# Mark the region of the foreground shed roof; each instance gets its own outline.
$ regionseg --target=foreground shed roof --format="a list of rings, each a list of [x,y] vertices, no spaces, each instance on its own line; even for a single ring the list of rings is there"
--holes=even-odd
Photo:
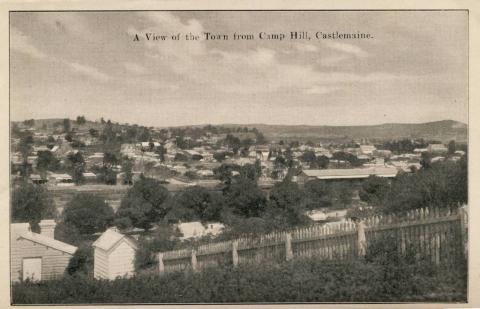
[[[77,249],[77,247],[68,244],[54,239],[37,233],[31,232],[26,232],[22,234],[18,237],[21,238],[26,239],[39,244],[73,255]]]

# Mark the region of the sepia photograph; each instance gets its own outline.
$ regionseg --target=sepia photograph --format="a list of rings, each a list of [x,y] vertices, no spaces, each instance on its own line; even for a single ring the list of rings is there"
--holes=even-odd
[[[9,184],[10,190],[9,245],[10,301],[11,305],[180,304],[391,304],[466,304],[469,300],[469,189],[469,10],[75,10],[9,11]]]

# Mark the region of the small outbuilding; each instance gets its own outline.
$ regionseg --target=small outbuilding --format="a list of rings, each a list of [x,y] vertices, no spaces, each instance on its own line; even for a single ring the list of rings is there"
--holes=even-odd
[[[29,223],[15,223],[11,224],[11,282],[29,279],[35,281],[49,280],[62,277],[70,259],[78,248],[54,239],[54,231],[56,224],[54,220],[42,220],[39,224],[41,229],[40,233],[32,232]]]
[[[102,279],[113,280],[119,277],[130,277],[134,275],[134,265],[135,253],[137,249],[137,245],[134,239],[120,233],[115,228],[111,228],[104,232],[92,245],[94,249],[94,277],[97,279]]]

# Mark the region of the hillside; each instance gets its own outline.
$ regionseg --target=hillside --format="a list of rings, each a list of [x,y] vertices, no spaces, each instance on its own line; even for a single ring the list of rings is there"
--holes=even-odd
[[[294,139],[305,140],[309,139],[314,140],[326,140],[359,139],[363,138],[376,139],[383,139],[422,138],[430,140],[437,140],[447,142],[453,139],[459,142],[466,142],[468,138],[468,129],[466,124],[451,120],[445,120],[441,121],[415,124],[386,124],[363,126],[312,126],[302,125],[294,126],[272,125],[263,125],[265,124],[252,125],[264,133],[268,140],[289,140]]]
[[[291,140],[308,141],[306,140],[319,141],[336,141],[367,138],[370,139],[387,140],[407,138],[423,138],[429,140],[438,140],[444,142],[455,140],[458,142],[467,142],[468,138],[468,128],[467,124],[461,122],[450,120],[443,120],[434,122],[420,123],[389,123],[376,125],[356,126],[328,126],[294,125],[244,124],[223,124],[218,126],[231,127],[247,127],[251,128],[255,127],[263,133],[268,140],[283,140],[287,141]],[[56,124],[61,126],[63,119],[40,119],[35,121],[35,128],[41,131],[46,128],[50,129]],[[87,121],[87,123],[78,129],[87,131],[91,127],[101,131],[102,125],[98,122]],[[193,127],[199,127],[205,125],[193,125]],[[73,120],[72,126],[77,126]]]

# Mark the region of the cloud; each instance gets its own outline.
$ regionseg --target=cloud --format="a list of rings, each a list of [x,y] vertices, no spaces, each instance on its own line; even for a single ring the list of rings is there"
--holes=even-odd
[[[315,95],[328,93],[358,83],[372,83],[399,78],[398,76],[373,72],[369,74],[359,74],[355,72],[337,72],[327,69],[319,70],[314,67],[316,62],[326,66],[332,66],[346,59],[368,57],[367,53],[359,47],[350,44],[334,42],[328,42],[326,46],[330,49],[342,52],[335,55],[326,56],[320,60],[313,59],[309,62],[305,61],[297,61],[293,62],[287,57],[281,57],[285,52],[271,48],[261,47],[233,50],[223,49],[221,45],[207,45],[205,41],[178,41],[168,40],[159,42],[142,40],[146,48],[145,55],[152,59],[156,68],[162,67],[162,73],[158,75],[159,82],[169,82],[165,78],[165,70],[169,70],[175,80],[195,85],[203,91],[216,91],[235,94],[286,93],[310,94]],[[196,19],[183,20],[169,12],[147,12],[139,15],[146,24],[140,31],[131,25],[127,31],[130,35],[138,34],[142,35],[147,32],[151,32],[163,35],[179,33],[188,33],[201,34],[204,30],[203,25]],[[299,43],[291,48],[304,53],[315,53],[320,51],[319,46],[303,43]],[[131,71],[138,71],[131,67]]]
[[[210,59],[200,62],[185,77],[212,88],[226,92],[243,94],[248,93],[271,93],[286,92],[304,94],[323,94],[357,83],[372,83],[404,78],[406,77],[386,73],[374,72],[367,74],[361,74],[345,72],[334,72],[326,70],[320,71],[315,69],[311,63],[288,63],[281,61],[274,50],[263,48],[243,52],[230,52],[215,50],[210,52],[217,56],[213,66]]]
[[[351,44],[335,42],[328,41],[324,43],[326,44],[326,46],[332,49],[356,56],[356,57],[363,58],[368,56],[368,53],[363,50],[357,46]]]
[[[204,41],[171,40],[171,36],[178,34],[184,35],[189,33],[201,35],[204,30],[202,25],[197,19],[191,19],[184,21],[171,13],[167,12],[143,12],[138,14],[139,18],[148,25],[141,28],[130,25],[126,32],[131,36],[138,34],[141,39],[137,44],[144,44],[148,51],[144,52],[146,56],[157,59],[163,63],[168,63],[173,72],[181,74],[186,73],[195,63],[195,58],[205,55],[207,51]],[[153,41],[145,39],[145,33],[154,33],[158,35],[165,35],[169,38],[164,41]]]
[[[330,93],[339,89],[339,87],[333,87],[319,86],[315,85],[311,87],[307,89],[306,89],[305,93],[308,94],[325,94]]]
[[[317,52],[319,50],[317,46],[311,44],[297,43],[296,45],[295,43],[295,47],[298,51],[305,52]]]
[[[72,12],[64,13],[55,13],[51,12],[47,14],[39,14],[35,16],[41,23],[45,25],[49,32],[53,33],[56,35],[63,35],[68,36],[72,35],[78,38],[89,41],[94,42],[102,39],[99,33],[95,30],[93,25],[92,27],[92,22],[87,19],[82,13]]]
[[[144,67],[135,63],[127,62],[123,64],[125,68],[128,72],[140,75],[145,74],[147,71]]]
[[[31,57],[38,59],[46,59],[49,57],[37,48],[32,44],[29,37],[17,29],[12,27],[10,30],[10,49],[29,55]]]
[[[11,44],[10,45],[11,49],[28,55],[34,58],[42,60],[46,60],[64,64],[68,67],[74,72],[86,76],[90,77],[96,80],[104,82],[109,80],[111,78],[106,74],[101,72],[96,68],[90,66],[84,65],[74,62],[69,62],[65,60],[49,56],[41,51],[31,43],[31,39],[26,35],[17,29],[12,27],[10,31]]]
[[[111,78],[106,74],[101,72],[96,68],[90,66],[84,65],[78,63],[72,62],[63,61],[66,65],[72,69],[72,71],[88,77],[90,77],[98,81],[105,82],[109,80]]]
[[[323,58],[318,59],[318,63],[323,66],[330,67],[328,66],[333,66],[339,64],[341,61],[349,59],[349,56],[347,56],[343,54],[344,55],[338,55],[326,57],[321,57]]]

